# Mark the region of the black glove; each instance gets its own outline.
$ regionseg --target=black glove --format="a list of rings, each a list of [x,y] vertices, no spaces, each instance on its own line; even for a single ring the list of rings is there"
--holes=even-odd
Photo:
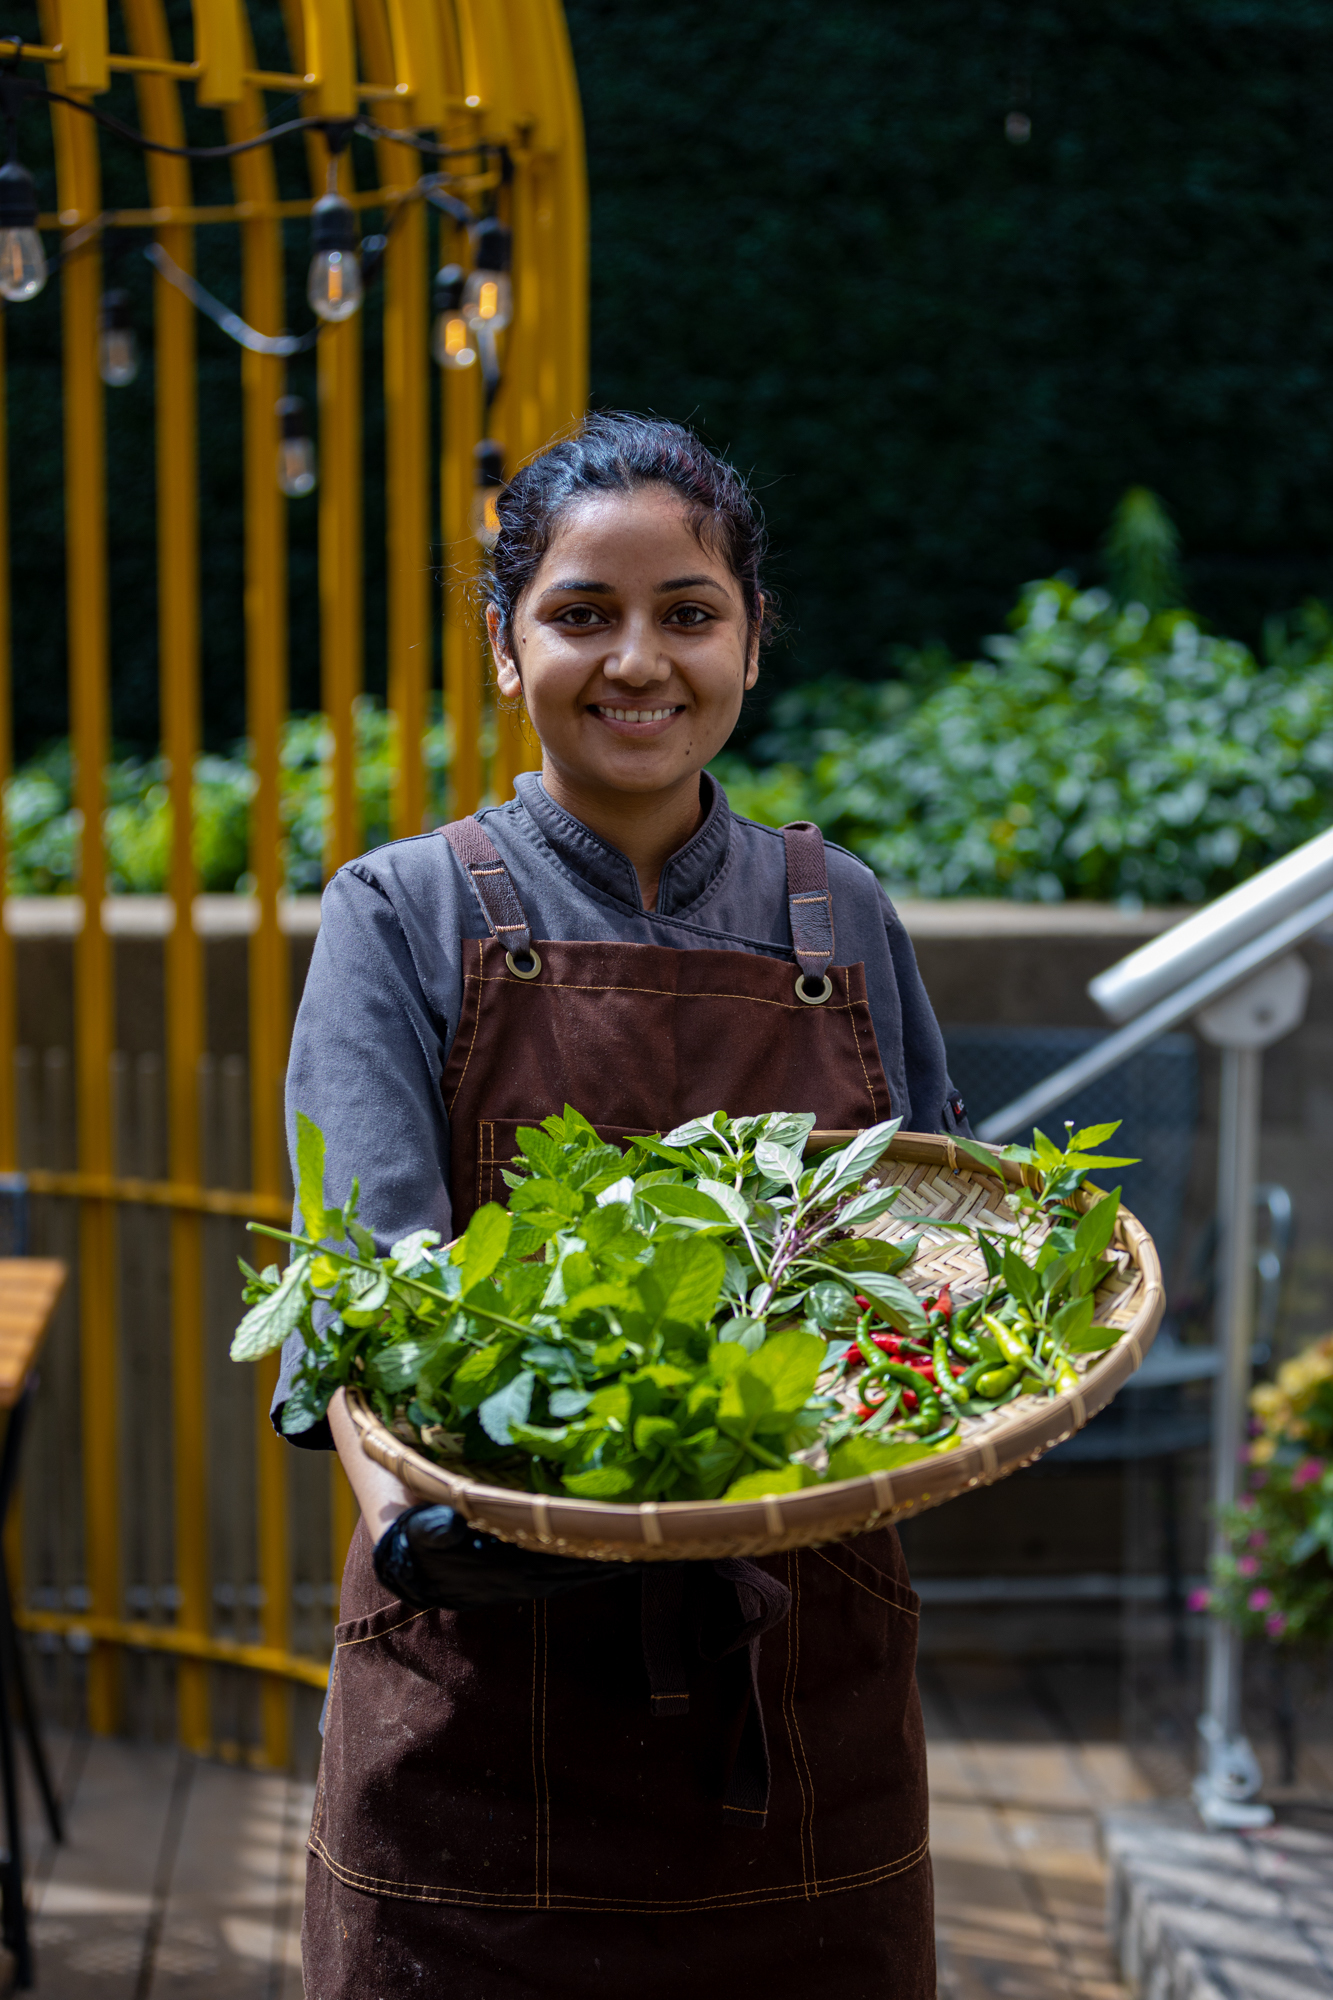
[[[544,1599],[581,1586],[629,1578],[639,1565],[577,1559],[531,1552],[471,1528],[463,1516],[444,1504],[422,1504],[401,1514],[374,1548],[374,1572],[385,1589],[418,1609],[437,1607],[451,1609]]]

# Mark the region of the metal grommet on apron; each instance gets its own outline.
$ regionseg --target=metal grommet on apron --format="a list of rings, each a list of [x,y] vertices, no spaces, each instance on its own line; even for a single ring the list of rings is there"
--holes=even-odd
[[[834,951],[834,922],[822,833],[812,822],[795,822],[783,828],[787,873],[788,903],[794,949],[800,969],[794,988],[797,998],[808,1006],[823,1006],[831,997],[835,988],[828,974]]]
[[[416,1613],[378,1585],[363,1525],[348,1553],[311,1847],[304,1936],[306,1991],[322,2000],[409,2000],[424,1975],[464,2000],[597,1991],[661,2000],[706,1990],[803,2000],[815,1989],[933,2000],[935,1987],[924,1745],[915,1674],[916,1601],[891,1527],[835,1545],[719,1565],[661,1562],[627,1566],[627,1576],[545,1601]],[[723,1106],[735,1116],[804,1110],[824,1129],[861,1128],[894,1115],[860,965],[833,967],[833,919],[821,833],[808,823],[784,830],[797,991],[786,951],[711,947],[686,927],[688,946],[543,938],[539,962],[516,888],[482,826],[470,819],[441,830],[476,891],[491,935],[463,940],[461,1012],[442,1079],[455,1230],[489,1200],[503,1201],[518,1130],[575,1105],[617,1143]]]

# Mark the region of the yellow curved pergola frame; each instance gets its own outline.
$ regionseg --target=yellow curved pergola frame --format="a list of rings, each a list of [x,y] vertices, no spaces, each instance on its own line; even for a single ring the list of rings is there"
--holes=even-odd
[[[245,1647],[211,1637],[201,1218],[209,1212],[286,1220],[281,1089],[290,1011],[280,897],[279,745],[286,706],[287,602],[285,502],[276,481],[283,361],[245,351],[241,371],[245,475],[245,643],[248,723],[257,777],[251,848],[260,918],[250,947],[251,1192],[202,1188],[197,1072],[205,1047],[203,952],[191,922],[177,921],[166,943],[169,1181],[145,1184],[116,1177],[110,1075],[116,1039],[112,961],[97,894],[89,894],[75,955],[78,1171],[28,1174],[34,1192],[77,1198],[87,1614],[22,1613],[28,1626],[82,1627],[92,1644],[88,1720],[97,1731],[117,1726],[119,1648],[129,1643],[177,1655],[180,1740],[201,1751],[210,1744],[208,1661],[250,1666],[264,1673],[264,1759],[286,1763],[288,1682],[322,1680],[324,1663],[291,1655],[287,1462],[266,1418],[274,1371],[258,1370],[256,1432],[262,1645]],[[244,0],[193,0],[194,60],[174,60],[162,0],[118,0],[127,52],[112,53],[107,0],[39,0],[43,46],[22,49],[54,89],[91,103],[118,72],[134,77],[142,130],[161,142],[184,143],[181,84],[221,111],[228,141],[265,129],[265,93],[301,94],[303,112],[434,132],[448,146],[502,142],[514,166],[501,200],[513,233],[515,314],[490,427],[511,469],[582,415],[586,393],[587,210],[580,106],[560,0],[281,0],[291,73],[256,70]],[[482,412],[479,368],[443,376],[439,522],[431,521],[428,231],[421,201],[402,202],[421,169],[410,147],[378,143],[379,187],[356,189],[348,153],[339,159],[340,187],[358,209],[401,209],[384,259],[384,332],[389,705],[398,723],[393,832],[420,831],[426,801],[419,746],[428,702],[432,561],[444,544],[444,691],[453,727],[452,810],[466,813],[481,799],[482,659],[465,598],[479,555],[468,524]],[[110,712],[104,393],[97,362],[102,260],[94,229],[61,269],[70,706],[85,885],[105,879],[101,826]],[[116,1209],[127,1200],[170,1210],[177,1618],[173,1626],[132,1625],[123,1615]],[[169,887],[178,914],[192,908],[191,776],[199,744],[199,500],[194,307],[160,275],[155,281],[158,624],[163,748],[170,764],[175,833]],[[361,351],[358,319],[322,331],[317,347],[320,467],[318,548],[322,691],[334,738],[328,870],[358,852],[352,708],[362,679]],[[196,206],[189,161],[145,153],[151,209],[116,213],[116,226],[150,231],[179,268],[192,271],[195,230],[225,223],[241,232],[243,317],[263,334],[283,331],[282,221],[312,204],[278,200],[271,154],[262,147],[232,159],[233,203]],[[84,114],[53,104],[58,211],[41,222],[72,236],[101,215],[98,128]],[[0,935],[0,1171],[17,1166],[13,1077],[15,1016],[13,951]],[[497,717],[491,791],[506,798],[531,749],[509,717]],[[0,780],[10,771],[8,615],[0,616]],[[334,1478],[334,1576],[356,1517],[341,1475]],[[312,196],[323,192],[329,156],[321,134],[306,135]],[[9,542],[0,401],[0,550]]]

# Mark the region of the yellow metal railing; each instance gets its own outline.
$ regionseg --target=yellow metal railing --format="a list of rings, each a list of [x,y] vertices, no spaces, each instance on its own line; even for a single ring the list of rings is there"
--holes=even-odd
[[[194,306],[159,273],[154,280],[158,603],[161,724],[174,819],[169,891],[179,917],[164,943],[167,1178],[153,1181],[117,1173],[111,1078],[117,1039],[112,948],[94,891],[74,943],[77,1167],[28,1172],[32,1192],[77,1203],[86,1611],[24,1610],[21,1621],[34,1632],[80,1633],[89,1647],[88,1720],[97,1732],[118,1727],[123,1648],[175,1655],[178,1736],[194,1750],[211,1744],[210,1665],[243,1666],[262,1675],[263,1757],[275,1765],[288,1758],[288,1684],[323,1684],[325,1661],[293,1654],[289,1456],[267,1419],[275,1368],[257,1370],[254,1417],[260,1645],[216,1637],[212,1629],[203,1231],[208,1215],[280,1219],[287,1211],[281,1095],[291,1015],[288,948],[277,917],[282,874],[278,752],[286,713],[287,614],[286,503],[276,481],[284,361],[245,350],[240,373],[245,525],[243,622],[248,726],[256,776],[250,855],[260,919],[249,943],[250,1191],[205,1186],[197,1080],[207,1044],[203,943],[186,917],[195,894],[190,781],[200,742],[199,485]],[[162,0],[119,0],[126,51],[112,50],[106,0],[40,0],[41,44],[22,47],[22,72],[90,105],[117,74],[133,77],[141,131],[172,146],[185,143],[181,84],[219,111],[230,143],[265,130],[265,92],[301,93],[303,114],[347,118],[369,107],[381,127],[416,131],[452,147],[503,146],[512,167],[496,197],[513,233],[514,316],[489,426],[510,471],[582,413],[586,383],[586,193],[578,96],[559,0],[281,0],[291,70],[257,69],[242,0],[193,0],[194,60],[173,58]],[[452,732],[451,808],[466,813],[482,799],[486,679],[468,592],[480,559],[469,518],[483,415],[481,370],[446,371],[433,400],[429,361],[430,231],[423,202],[409,198],[422,167],[411,147],[377,142],[378,186],[354,188],[351,151],[339,157],[340,189],[359,210],[397,211],[384,263],[385,550],[388,686],[397,750],[392,813],[395,835],[421,829],[426,795],[420,745],[429,703],[433,617],[441,618],[445,706]],[[100,149],[120,144],[72,107],[52,103],[57,209],[41,225],[83,235],[60,269],[70,717],[85,885],[104,879],[102,774],[109,754],[110,668],[104,391],[99,369]],[[169,1210],[175,1619],[169,1626],[125,1617],[117,1254],[123,1205]],[[326,870],[359,852],[352,715],[362,686],[363,578],[360,318],[323,329],[317,344],[319,621],[323,702],[333,741]],[[148,231],[181,272],[192,271],[195,228],[222,224],[240,231],[243,318],[263,335],[284,331],[283,223],[324,191],[328,153],[322,132],[306,134],[311,200],[279,199],[272,154],[263,146],[231,157],[232,203],[197,204],[188,160],[147,152],[149,209],[116,211],[116,229]],[[0,929],[0,1171],[19,1166],[13,1081],[17,1017],[13,945]],[[0,781],[10,774],[8,505],[0,400]],[[496,716],[489,791],[503,799],[534,748],[512,716]],[[333,1462],[330,1563],[335,1578],[356,1518],[349,1488]],[[437,450],[440,519],[430,519]],[[444,590],[433,600],[432,565],[439,562]]]

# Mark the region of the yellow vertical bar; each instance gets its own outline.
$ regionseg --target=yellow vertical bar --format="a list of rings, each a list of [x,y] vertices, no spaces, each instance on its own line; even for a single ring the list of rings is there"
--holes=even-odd
[[[418,199],[385,216],[391,231],[383,268],[388,704],[396,728],[391,830],[398,839],[423,831],[426,802],[421,744],[426,724],[431,655],[430,618],[428,236],[424,206]],[[369,82],[396,86],[404,95],[382,101],[376,115],[383,124],[400,128],[435,122],[443,95],[431,8],[418,4],[406,12],[395,0],[393,37],[383,0],[356,0],[356,19],[363,66]],[[415,182],[422,163],[407,147],[382,140],[376,149],[381,185],[409,189]],[[431,117],[423,114],[422,91]]]
[[[422,745],[426,724],[431,658],[430,627],[429,436],[427,249],[426,217],[420,201],[408,204],[390,239],[385,274],[384,345],[386,428],[389,707],[395,718],[397,747],[392,831],[397,838],[423,831],[426,803]]]
[[[13,1172],[18,1165],[15,1072],[17,1005],[14,947],[3,922],[3,900],[7,887],[7,847],[3,803],[13,764],[12,689],[12,615],[9,528],[6,349],[6,314],[0,311],[0,1171]],[[5,1559],[14,1603],[24,1603],[22,1491],[14,1495],[3,1529]]]
[[[200,743],[199,579],[196,363],[194,310],[177,289],[158,276],[154,285],[160,711],[163,749],[168,765],[173,830],[169,882],[176,918],[164,948],[168,1159],[171,1179],[198,1186],[201,1176],[198,1075],[205,1042],[203,949],[191,916],[197,883],[193,849],[193,770]],[[179,1628],[204,1636],[211,1627],[202,1220],[180,1210],[170,1220],[175,1562]],[[209,1673],[204,1662],[182,1660],[177,1667],[178,1735],[183,1746],[201,1754],[211,1745]],[[142,127],[153,139],[175,146],[186,141],[177,85],[167,77],[141,75],[135,81]],[[171,51],[161,0],[121,0],[132,54],[170,59]],[[184,208],[192,201],[188,163],[151,151],[145,158],[154,206]],[[169,224],[157,232],[161,246],[181,269],[193,270],[193,229]]]
[[[510,219],[513,231],[514,321],[506,337],[501,384],[493,405],[491,432],[505,447],[505,472],[508,477],[544,444],[535,390],[535,363],[543,341],[540,265],[534,252],[532,164],[528,148],[516,153],[510,196]],[[541,751],[521,706],[497,706],[492,790],[501,804],[512,795],[516,773],[540,766]]]
[[[316,348],[320,427],[320,471],[318,536],[322,705],[332,736],[333,750],[328,818],[326,822],[325,865],[327,876],[362,850],[356,792],[355,702],[362,685],[361,387],[361,328],[358,316],[323,331]]]
[[[12,677],[12,625],[7,420],[6,315],[0,311],[0,1171],[13,1172],[18,1165],[14,1065],[17,1024],[14,947],[1,917],[8,881],[8,857],[3,802],[13,769]]]
[[[289,965],[278,905],[282,884],[280,756],[287,695],[287,587],[285,503],[277,483],[278,425],[274,410],[285,386],[282,362],[246,351],[242,361],[244,442],[246,673],[248,726],[257,783],[252,808],[250,862],[260,914],[249,953],[249,1021],[252,1181],[257,1192],[283,1191],[285,1146],[281,1099],[290,1025]],[[259,1579],[263,1595],[261,1623],[265,1645],[286,1650],[290,1642],[291,1573],[287,1449],[273,1431],[268,1413],[278,1369],[275,1356],[256,1369],[255,1433]],[[259,216],[241,223],[243,313],[248,322],[262,332],[280,333],[285,319],[281,223]],[[265,1762],[275,1768],[287,1764],[290,1744],[290,1697],[286,1685],[275,1676],[264,1679],[262,1701]],[[259,147],[232,161],[236,199],[262,206],[276,199],[272,154]],[[240,105],[226,113],[228,139],[251,137],[264,128],[264,106],[256,91],[248,91]]]
[[[85,1173],[110,1174],[114,1169],[110,1069],[114,1030],[113,966],[102,919],[105,870],[102,828],[103,776],[109,745],[109,666],[103,390],[98,370],[98,325],[102,261],[95,242],[74,255],[61,273],[68,632],[71,736],[76,770],[74,796],[82,820],[80,879],[85,919],[75,944],[75,1053],[79,1166]],[[84,1199],[79,1210],[79,1294],[85,1553],[91,1612],[111,1619],[120,1615],[119,1367],[116,1304],[115,1213],[110,1201]],[[53,105],[59,209],[65,222],[90,220],[100,210],[100,177],[93,123],[64,105]],[[119,1663],[113,1647],[98,1643],[88,1663],[87,1718],[93,1733],[113,1733],[119,1714]],[[56,91],[69,87],[62,65],[52,65],[49,80]],[[56,24],[49,1],[42,8],[43,31],[49,35]]]
[[[442,379],[443,443],[441,470],[441,536],[444,559],[444,686],[451,741],[449,808],[453,818],[474,812],[484,795],[481,741],[484,689],[483,640],[479,637],[472,593],[480,562],[480,550],[469,524],[473,491],[473,450],[481,435],[481,398],[480,369],[444,370]]]

